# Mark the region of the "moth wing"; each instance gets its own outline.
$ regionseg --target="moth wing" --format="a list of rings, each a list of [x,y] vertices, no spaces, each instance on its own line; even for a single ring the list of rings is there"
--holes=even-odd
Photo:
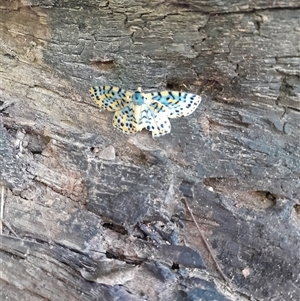
[[[157,113],[156,111],[151,109],[148,105],[144,105],[141,114],[140,125],[141,129],[144,128],[152,132],[152,137],[157,137],[170,133],[171,129],[171,125],[169,120],[167,116],[164,112]]]
[[[100,107],[109,111],[116,111],[121,110],[127,106],[131,102],[131,98],[132,92],[128,91],[126,91],[117,87],[107,86],[95,86],[90,88],[89,92],[91,97],[96,104]]]
[[[155,92],[149,93],[149,98],[151,97],[152,101],[149,107],[157,113],[161,112],[165,112],[169,118],[175,118],[189,115],[193,113],[201,102],[201,96],[190,93],[174,91],[163,91],[159,92]]]
[[[138,108],[132,103],[134,102],[130,102],[126,107],[121,110],[116,111],[113,118],[113,123],[114,127],[120,130],[125,133],[134,133],[140,131],[141,129],[139,126],[139,119],[135,116],[137,116],[138,112],[136,112]]]

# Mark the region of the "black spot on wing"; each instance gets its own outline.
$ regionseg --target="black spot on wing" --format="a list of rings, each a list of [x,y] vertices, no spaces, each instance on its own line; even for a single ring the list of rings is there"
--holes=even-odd
[[[169,91],[169,95],[170,95],[172,99],[177,99],[177,97],[175,97],[173,93],[171,92],[173,91]]]

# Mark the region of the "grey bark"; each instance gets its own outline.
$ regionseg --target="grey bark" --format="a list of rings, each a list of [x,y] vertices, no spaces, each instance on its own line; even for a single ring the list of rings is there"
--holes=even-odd
[[[53,1],[34,1],[1,2],[1,25],[0,183],[5,189],[3,231],[1,238],[1,282],[1,300],[300,300],[300,234],[300,10],[298,1]],[[191,116],[172,120],[172,133],[154,140],[147,131],[128,136],[115,130],[112,125],[112,114],[98,109],[89,99],[88,90],[91,85],[113,85],[132,90],[140,86],[147,91],[166,89],[182,90],[202,94],[203,102]],[[212,260],[184,203],[183,197],[189,205],[227,281],[223,280]]]

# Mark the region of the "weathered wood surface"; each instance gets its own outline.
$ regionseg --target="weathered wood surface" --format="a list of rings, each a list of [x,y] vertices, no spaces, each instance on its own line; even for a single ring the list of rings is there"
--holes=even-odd
[[[0,184],[5,187],[4,230],[1,239],[1,300],[300,300],[300,133],[300,13],[298,1],[87,1],[25,1],[1,1],[1,97]],[[147,130],[128,137],[112,128],[112,113],[99,111],[89,99],[88,88],[93,85],[110,84],[132,89],[141,86],[146,90],[155,90],[163,88],[184,89],[203,95],[203,103],[190,117],[172,120],[172,134],[154,140]],[[215,267],[181,198],[186,198],[228,282],[224,283]]]

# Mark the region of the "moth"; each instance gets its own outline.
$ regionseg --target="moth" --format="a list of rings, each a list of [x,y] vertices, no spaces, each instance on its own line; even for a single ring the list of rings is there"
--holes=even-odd
[[[113,126],[125,133],[134,133],[140,131],[144,128],[152,132],[152,137],[158,137],[170,133],[171,129],[169,118],[175,118],[189,115],[195,111],[201,101],[201,96],[190,93],[175,91],[163,91],[159,92],[143,93],[141,88],[139,88],[135,91],[127,91],[117,87],[109,86],[95,86],[90,88],[89,92],[91,97],[98,106],[109,111],[114,111]]]

